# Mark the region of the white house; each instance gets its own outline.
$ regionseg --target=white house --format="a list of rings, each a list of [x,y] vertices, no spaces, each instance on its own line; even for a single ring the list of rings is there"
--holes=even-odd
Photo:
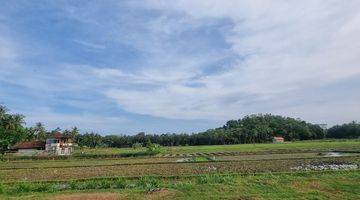
[[[53,138],[50,138],[46,140],[45,150],[52,153],[56,155],[70,155],[74,150],[74,145],[69,138],[69,137],[63,135],[59,132],[55,132],[57,133],[54,133]]]

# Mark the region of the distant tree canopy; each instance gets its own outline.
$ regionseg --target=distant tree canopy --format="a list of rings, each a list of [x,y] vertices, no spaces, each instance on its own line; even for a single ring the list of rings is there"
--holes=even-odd
[[[341,125],[336,125],[327,130],[327,137],[330,138],[360,138],[360,124],[354,121],[349,123]]]
[[[169,133],[165,134],[146,134],[142,132],[134,136],[120,135],[109,135],[102,138],[101,145],[112,147],[131,147],[133,144],[138,143],[144,146],[154,143],[164,146],[195,145],[213,145],[230,144],[253,143],[262,143],[272,141],[273,136],[283,136],[287,141],[298,140],[321,139],[325,137],[325,131],[319,126],[297,119],[286,117],[270,115],[270,114],[260,115],[250,115],[238,120],[230,120],[222,127],[208,130],[204,132],[189,134],[173,134]],[[88,143],[82,143],[86,146],[92,146]]]
[[[65,130],[61,132],[70,138],[81,146],[85,146],[93,148],[101,146],[112,147],[153,147],[153,144],[159,144],[163,146],[198,145],[214,145],[270,142],[273,136],[280,136],[284,137],[286,141],[299,140],[304,140],[328,138],[360,138],[360,124],[356,122],[341,125],[337,125],[327,130],[322,129],[319,125],[311,124],[299,119],[268,114],[259,114],[257,115],[250,115],[241,119],[228,121],[224,126],[202,132],[190,134],[184,133],[176,134],[172,133],[160,134],[146,134],[142,132],[135,135],[112,135],[102,136],[93,132],[82,134],[79,133],[79,129],[75,127],[70,130]],[[53,133],[61,131],[60,127],[47,133],[42,123],[37,123],[34,127],[24,128],[24,116],[17,114],[8,114],[6,108],[0,105],[0,153],[2,153],[11,145],[20,141],[36,139],[44,141],[47,137],[51,137]]]

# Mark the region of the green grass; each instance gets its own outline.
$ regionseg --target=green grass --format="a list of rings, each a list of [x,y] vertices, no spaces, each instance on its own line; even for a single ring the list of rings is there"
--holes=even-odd
[[[213,145],[195,146],[191,146],[171,147],[165,148],[165,153],[188,153],[211,152],[233,151],[248,152],[270,151],[293,150],[327,150],[331,149],[346,150],[360,150],[360,140],[316,140],[312,141],[300,141],[288,143],[282,143],[274,144],[270,143],[262,144],[248,144],[226,145]]]
[[[102,148],[98,147],[100,148],[83,148],[77,149],[74,155],[95,155],[93,154],[99,155],[118,154],[134,153],[145,152],[147,148],[143,147],[134,149],[135,148]]]
[[[354,139],[352,140],[323,140],[303,141],[299,141],[287,143],[271,144],[273,143],[259,144],[247,144],[225,145],[215,145],[193,146],[162,147],[160,155],[177,154],[177,155],[184,154],[204,153],[219,152],[234,152],[251,153],[274,152],[280,152],[284,153],[287,152],[291,153],[308,151],[312,152],[319,151],[340,150],[351,151],[360,151],[360,139]],[[136,148],[138,149],[130,148],[78,148],[72,156],[66,157],[62,156],[54,157],[43,157],[15,156],[11,154],[6,155],[3,159],[14,160],[27,160],[34,159],[39,160],[46,159],[67,160],[72,159],[109,158],[132,157],[137,157],[152,156],[146,150],[146,148]]]
[[[218,152],[234,151],[247,152],[271,151],[292,150],[327,150],[331,149],[346,150],[360,150],[360,140],[356,139],[354,140],[321,140],[303,141],[299,141],[287,143],[282,143],[274,144],[270,143],[256,144],[247,144],[225,145],[211,145],[189,146],[163,147],[163,154],[174,154],[195,153]],[[88,155],[98,154],[101,155],[113,154],[132,153],[136,153],[140,152],[145,151],[145,148],[140,148],[136,149],[130,148],[97,148],[93,149],[87,148],[77,150],[77,154],[81,154],[78,152],[83,152],[83,154]]]
[[[196,176],[192,177],[172,178],[143,177],[139,179],[105,179],[81,181],[71,183],[63,182],[62,183],[47,183],[48,185],[41,183],[21,183],[3,186],[4,190],[3,194],[0,194],[0,199],[46,199],[58,195],[66,196],[77,195],[78,197],[87,193],[100,195],[106,193],[111,193],[125,198],[123,199],[145,199],[162,194],[162,199],[340,199],[344,200],[349,199],[358,199],[360,192],[360,171],[343,171],[320,173],[308,172],[288,174],[271,174],[249,175],[221,175],[217,174]],[[58,187],[59,184],[66,186],[64,187]]]

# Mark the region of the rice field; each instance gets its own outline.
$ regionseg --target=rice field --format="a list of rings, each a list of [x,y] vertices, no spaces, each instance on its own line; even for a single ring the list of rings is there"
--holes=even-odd
[[[162,153],[165,154],[186,154],[199,153],[222,152],[241,152],[245,153],[266,152],[273,151],[277,152],[292,151],[327,151],[336,149],[339,150],[360,150],[360,140],[314,140],[312,141],[300,141],[288,143],[284,143],[274,144],[270,143],[258,144],[247,144],[225,145],[215,145],[193,146],[165,147],[163,148]],[[98,148],[92,149],[88,148],[84,148],[76,152],[75,156],[86,155],[103,155],[126,154],[135,154],[141,152],[145,150],[145,148],[140,148],[136,149],[130,148]]]
[[[90,149],[78,149],[75,155],[65,158],[35,159],[37,158],[10,159],[0,162],[0,199],[54,199],[70,199],[74,198],[85,199],[141,199],[145,198],[164,199],[195,199],[201,197],[214,197],[211,199],[257,199],[294,198],[304,196],[317,199],[338,199],[342,196],[351,199],[360,195],[360,140],[339,140],[337,141],[311,141],[280,144],[258,144],[164,148],[160,154],[151,156],[141,154],[142,149],[114,149],[110,148]],[[133,153],[137,156],[117,156],[124,154],[128,155]],[[240,194],[238,190],[246,192]],[[93,155],[89,157],[81,155]]]

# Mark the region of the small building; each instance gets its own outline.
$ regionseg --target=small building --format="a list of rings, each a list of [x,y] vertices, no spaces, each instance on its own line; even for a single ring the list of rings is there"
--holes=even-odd
[[[46,141],[45,149],[46,151],[55,155],[69,155],[73,152],[74,148],[73,150],[74,145],[69,137],[64,135],[59,132],[55,132],[52,138],[48,138]]]
[[[273,137],[273,143],[283,143],[284,142],[284,138],[282,137]]]
[[[45,142],[43,141],[39,141],[35,140],[37,141],[25,141],[17,143],[9,148],[11,151],[15,151],[23,155],[34,155],[40,152],[44,152],[43,151],[45,148]]]

